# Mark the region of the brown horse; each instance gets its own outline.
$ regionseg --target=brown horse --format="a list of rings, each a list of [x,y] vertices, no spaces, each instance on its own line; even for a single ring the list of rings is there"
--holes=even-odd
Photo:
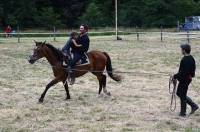
[[[68,75],[68,71],[64,68],[62,64],[63,60],[63,56],[62,52],[53,46],[44,42],[36,42],[35,40],[36,46],[33,51],[33,53],[29,58],[29,63],[33,64],[33,63],[41,58],[45,57],[48,61],[52,67],[55,78],[49,83],[47,85],[39,100],[39,102],[43,102],[46,93],[50,87],[61,81],[63,82],[65,89],[67,94],[66,99],[70,99],[70,93],[69,95],[68,85],[66,81]],[[108,95],[111,93],[106,90],[106,75],[103,74],[105,67],[109,76],[114,80],[118,82],[122,80],[121,79],[120,76],[114,75],[112,71],[112,69],[111,60],[109,56],[106,52],[94,51],[90,51],[89,53],[88,51],[88,56],[90,63],[86,65],[79,66],[75,66],[76,71],[75,69],[74,73],[75,77],[79,77],[83,75],[89,71],[94,74],[97,78],[99,82],[99,95],[101,92],[103,87],[103,89],[104,93]]]

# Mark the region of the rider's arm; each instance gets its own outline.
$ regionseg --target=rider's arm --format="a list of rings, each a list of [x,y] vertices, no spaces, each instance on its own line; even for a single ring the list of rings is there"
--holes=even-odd
[[[82,45],[81,51],[83,52],[87,52],[89,48],[89,39],[87,35],[83,35],[85,36],[80,37],[78,43]]]
[[[72,40],[73,44],[77,47],[81,47],[82,45],[76,43],[76,42],[73,38]]]

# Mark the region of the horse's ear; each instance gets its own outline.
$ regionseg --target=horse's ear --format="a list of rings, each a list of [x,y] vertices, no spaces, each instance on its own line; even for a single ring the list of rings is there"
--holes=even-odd
[[[43,47],[46,43],[46,39],[43,43],[42,41],[42,45]]]
[[[37,46],[38,46],[38,42],[34,40],[34,41],[36,45]]]

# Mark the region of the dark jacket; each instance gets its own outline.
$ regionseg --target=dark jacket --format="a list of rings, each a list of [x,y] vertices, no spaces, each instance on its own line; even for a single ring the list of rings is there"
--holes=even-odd
[[[89,38],[87,34],[85,34],[81,36],[80,34],[77,40],[77,43],[81,45],[83,46],[78,49],[80,52],[81,53],[87,52],[89,48],[89,44],[90,42]]]
[[[193,76],[194,78],[195,74],[196,66],[195,61],[193,57],[194,56],[188,55],[190,56],[184,56],[181,61],[180,64],[178,73],[174,75],[174,78],[182,82],[183,81],[191,81],[192,79]]]
[[[63,52],[66,53],[70,54],[70,52],[74,52],[72,53],[76,52],[80,52],[81,47],[76,47],[73,43],[72,38],[69,38],[69,39],[62,49]]]

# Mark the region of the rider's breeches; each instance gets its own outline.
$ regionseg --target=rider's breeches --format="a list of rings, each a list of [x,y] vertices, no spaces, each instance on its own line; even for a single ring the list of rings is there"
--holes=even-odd
[[[79,53],[75,53],[77,52],[73,53],[73,57],[69,64],[71,67],[72,69],[76,64],[81,58],[83,56]]]

